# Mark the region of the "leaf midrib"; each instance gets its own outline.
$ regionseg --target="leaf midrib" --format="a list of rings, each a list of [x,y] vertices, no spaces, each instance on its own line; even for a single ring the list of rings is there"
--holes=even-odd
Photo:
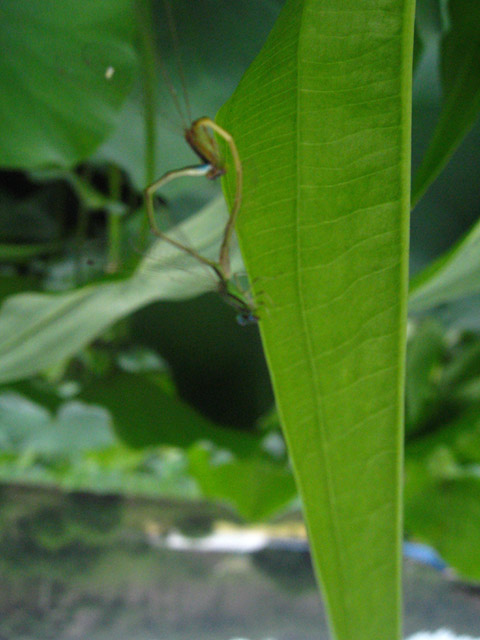
[[[299,120],[300,108],[300,96],[302,89],[300,82],[302,61],[302,39],[305,17],[308,12],[308,0],[307,7],[304,7],[300,21],[300,36],[298,41],[296,65],[297,85],[296,112],[296,143],[295,147],[296,187],[295,229],[296,237],[296,253],[297,275],[296,279],[297,295],[307,358],[307,362],[313,384],[315,413],[314,420],[314,428],[318,435],[316,440],[320,445],[321,461],[327,481],[329,520],[332,525],[332,530],[335,541],[335,550],[336,562],[342,578],[337,586],[342,610],[342,618],[349,632],[349,625],[344,588],[345,580],[344,561],[341,551],[342,547],[340,543],[341,539],[336,511],[334,507],[335,499],[335,491],[332,473],[331,458],[327,454],[327,446],[325,434],[325,420],[322,400],[324,396],[320,380],[315,363],[314,348],[311,340],[306,311],[306,306],[303,292],[300,251],[300,227],[299,204],[301,196],[300,164],[298,160],[298,150],[301,144]]]

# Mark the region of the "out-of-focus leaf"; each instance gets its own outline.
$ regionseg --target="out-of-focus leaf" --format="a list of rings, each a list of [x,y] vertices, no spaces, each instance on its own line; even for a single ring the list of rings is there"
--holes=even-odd
[[[425,311],[441,304],[454,301],[460,298],[480,292],[480,221],[456,245],[413,279],[410,285],[409,308],[410,312],[418,312]]]
[[[215,284],[212,274],[201,265],[164,241],[158,239],[132,276],[127,279],[89,285],[77,290],[59,294],[21,294],[7,299],[0,310],[0,382],[19,380],[44,370],[72,356],[108,327],[138,308],[156,300],[176,300],[189,298],[214,288]],[[225,216],[224,203],[222,199],[213,202],[181,226],[181,237],[196,238],[198,250],[205,255],[216,256],[223,226],[218,222]],[[238,271],[241,263],[238,252],[233,258],[233,268]]]
[[[471,382],[480,375],[480,343],[477,338],[467,342],[461,350],[457,350],[453,353],[449,363],[445,368],[443,375],[446,383],[451,387],[458,387]]]
[[[65,201],[65,190],[58,185],[49,185],[23,196],[9,194],[4,192],[0,192],[0,236],[3,244],[18,243],[19,245],[40,244],[48,246],[57,240],[60,234],[59,218],[63,215],[62,206]]]
[[[449,27],[448,13],[446,3],[449,0],[417,0],[416,5],[415,26],[422,40],[428,41],[434,39],[438,39]]]
[[[30,291],[38,285],[37,278],[30,276],[21,276],[14,274],[10,275],[0,275],[0,303],[9,296],[16,294],[23,291]]]
[[[0,166],[14,168],[36,168],[50,165],[68,166],[88,156],[105,138],[117,121],[118,111],[130,90],[135,66],[135,56],[131,44],[135,25],[132,12],[132,0],[86,0],[82,3],[75,0],[3,0],[0,9],[0,119]]]
[[[462,402],[471,403],[477,403],[480,407],[480,376],[465,383],[456,391],[455,396],[456,399]]]
[[[406,382],[406,422],[408,431],[415,430],[419,423],[425,418],[438,396],[438,381],[435,376],[439,369],[445,354],[445,346],[444,333],[440,325],[433,321],[426,321],[409,341],[407,351]]]
[[[242,429],[255,429],[254,424],[258,417],[273,402],[268,371],[266,367],[256,326],[241,327],[235,322],[233,310],[214,293],[180,303],[165,303],[150,305],[134,314],[131,322],[132,330],[142,344],[146,344],[162,355],[168,362],[182,397],[216,423],[233,425]]]
[[[444,97],[442,110],[431,141],[414,179],[412,201],[413,207],[446,164],[453,153],[477,119],[480,112],[480,3],[469,0],[449,0],[450,29],[442,41],[442,58]]]
[[[6,391],[0,395],[0,439],[3,449],[20,452],[30,451],[36,454],[60,454],[74,457],[88,450],[100,449],[110,446],[115,442],[108,414],[102,407],[88,405],[78,402],[68,402],[62,405],[55,417],[47,410],[17,393]]]
[[[416,4],[413,66],[415,70],[426,48],[439,40],[444,29],[445,25],[443,24],[441,8],[438,0],[417,0]]]
[[[32,259],[33,258],[58,252],[62,246],[61,243],[54,243],[17,245],[15,244],[0,244],[0,261],[12,263],[21,263]]]
[[[113,418],[117,434],[130,446],[139,447],[158,445],[167,445],[185,448],[200,440],[206,440],[242,455],[251,452],[258,444],[258,438],[253,434],[217,426],[196,412],[192,408],[164,390],[153,376],[143,376],[125,373],[118,373],[104,377],[81,392],[82,398],[108,408]]]
[[[182,138],[182,129],[193,119],[206,115],[212,117],[232,93],[241,76],[260,48],[280,9],[284,0],[244,0],[240,3],[181,0],[170,1],[178,31],[180,51],[176,50],[165,14],[165,3],[161,0],[154,3],[155,10],[152,28],[161,61],[157,62],[158,111],[157,148],[155,173],[159,176],[169,169],[191,164],[196,158]],[[121,113],[119,125],[115,133],[98,152],[98,157],[112,162],[126,170],[138,188],[145,188],[145,168],[144,103],[140,85],[130,95]],[[162,72],[162,65],[167,67],[183,110],[183,118],[178,113]],[[179,52],[189,104],[189,110],[185,102],[179,67]],[[204,196],[208,196],[208,181],[197,184]],[[180,185],[172,184],[172,194],[180,189]]]
[[[478,532],[480,525],[480,476],[479,472],[480,452],[480,423],[477,410],[467,413],[461,418],[430,437],[425,438],[406,449],[405,526],[407,534],[434,547],[442,557],[463,579],[478,582],[480,578],[480,548],[478,544]]]
[[[104,209],[114,214],[119,215],[125,214],[128,209],[127,205],[104,194],[99,191],[90,183],[72,170],[66,169],[50,169],[50,170],[31,172],[30,174],[33,179],[40,181],[63,180],[67,182],[87,209],[91,210],[100,209]]]
[[[434,547],[448,564],[466,581],[478,582],[480,578],[480,557],[478,553],[478,532],[480,528],[480,479],[475,477],[468,477],[434,483],[424,486],[422,493],[417,494],[415,501],[406,504],[406,529],[415,539],[423,541]]]
[[[88,451],[107,448],[115,444],[115,439],[109,414],[103,407],[91,405],[76,401],[71,401],[65,403],[60,407],[49,428],[43,429],[27,441],[28,448],[37,453],[41,454],[69,456],[74,458]]]
[[[421,58],[423,53],[424,47],[423,42],[418,33],[418,29],[415,29],[414,40],[414,48],[413,67],[415,71]]]
[[[0,445],[3,450],[17,451],[23,448],[26,442],[37,434],[50,426],[51,420],[51,416],[49,411],[19,394],[12,392],[5,392],[0,395]]]
[[[296,489],[293,475],[290,469],[260,458],[251,458],[243,460],[235,459],[220,452],[212,453],[204,446],[196,446],[189,451],[190,471],[200,486],[203,495],[211,499],[224,501],[234,506],[237,511],[246,519],[256,521],[266,518],[288,504],[296,495]]]

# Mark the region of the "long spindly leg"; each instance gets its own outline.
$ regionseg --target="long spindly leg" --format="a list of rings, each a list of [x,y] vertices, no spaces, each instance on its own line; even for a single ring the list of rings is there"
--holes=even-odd
[[[144,191],[147,215],[152,233],[158,237],[168,242],[180,250],[190,255],[200,262],[210,267],[215,269],[216,263],[206,258],[190,247],[179,242],[169,236],[160,230],[155,220],[154,203],[154,195],[159,189],[168,183],[176,179],[189,176],[191,177],[206,176],[211,169],[211,165],[203,165],[188,167],[168,172],[156,181],[148,186]]]
[[[232,157],[235,169],[236,177],[236,188],[234,202],[225,227],[222,243],[220,248],[219,261],[220,267],[227,278],[231,275],[230,261],[230,249],[232,237],[240,208],[242,199],[243,181],[243,170],[239,154],[233,138],[229,133],[209,118],[205,117],[197,120],[195,126],[202,126],[215,132],[226,142],[229,147]]]

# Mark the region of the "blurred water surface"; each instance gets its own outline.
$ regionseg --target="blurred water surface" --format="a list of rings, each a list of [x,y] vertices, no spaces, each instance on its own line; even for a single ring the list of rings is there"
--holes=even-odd
[[[0,490],[0,638],[11,640],[84,640],[229,640],[233,638],[292,640],[328,639],[327,627],[312,573],[306,545],[295,535],[270,538],[267,529],[246,530],[244,543],[228,511],[208,504],[151,501],[5,486]],[[480,592],[455,584],[433,569],[407,561],[405,565],[405,633],[447,627],[458,633],[478,635],[480,627]],[[230,519],[230,526],[223,525],[223,533],[218,536],[218,522]]]

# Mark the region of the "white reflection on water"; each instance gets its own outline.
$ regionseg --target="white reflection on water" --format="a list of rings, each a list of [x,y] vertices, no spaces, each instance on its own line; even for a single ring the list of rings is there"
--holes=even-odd
[[[416,633],[408,638],[407,640],[480,640],[480,638],[474,638],[470,636],[463,635],[459,636],[447,629],[440,629],[434,632],[423,631]]]

